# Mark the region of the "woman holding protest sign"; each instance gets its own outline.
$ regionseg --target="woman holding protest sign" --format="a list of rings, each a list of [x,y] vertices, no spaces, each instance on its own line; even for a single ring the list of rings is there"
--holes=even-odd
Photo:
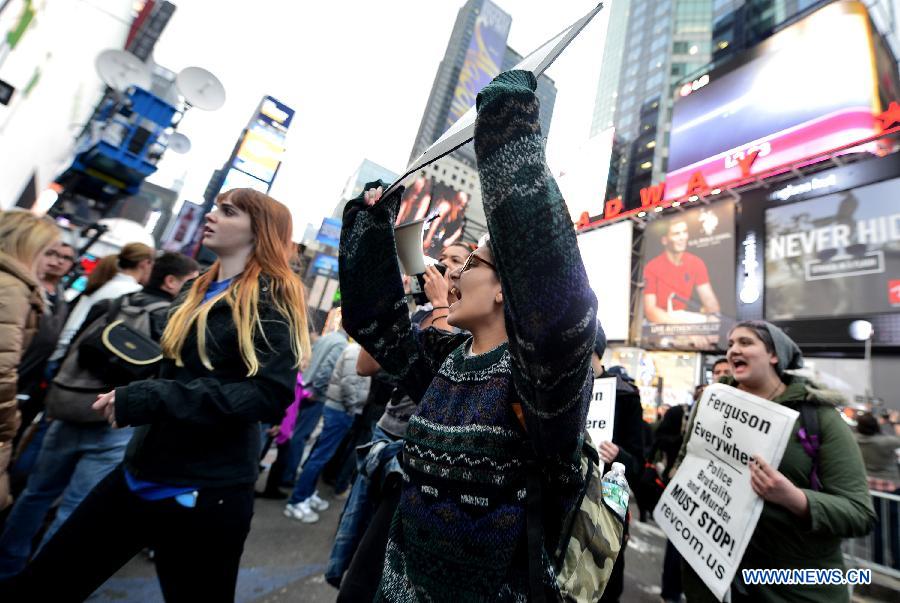
[[[839,396],[816,387],[813,383],[790,372],[803,366],[800,348],[779,327],[763,321],[745,321],[736,325],[729,334],[727,358],[734,375],[723,383],[796,410],[800,413],[779,466],[775,469],[757,456],[749,462],[752,490],[766,502],[741,563],[741,569],[786,569],[845,570],[840,546],[843,538],[863,536],[871,530],[875,519],[868,492],[863,461],[851,431],[834,409]],[[731,584],[732,601],[774,602],[813,601],[850,601],[846,584],[781,584],[747,585],[740,570]],[[691,567],[684,564],[684,591],[689,602],[717,600]],[[679,463],[686,453],[687,440],[679,456]],[[687,433],[693,433],[693,416]]]

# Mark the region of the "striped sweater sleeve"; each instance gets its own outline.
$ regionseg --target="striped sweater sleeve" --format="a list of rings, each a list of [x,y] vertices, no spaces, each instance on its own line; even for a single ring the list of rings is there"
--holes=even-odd
[[[446,341],[455,336],[440,337],[432,333],[427,337],[418,335],[411,324],[398,263],[393,229],[402,188],[373,207],[365,207],[361,196],[349,202],[344,212],[339,251],[339,273],[342,302],[342,318],[344,329],[371,354],[384,370],[398,379],[409,396],[417,402],[421,399],[431,382],[440,363],[434,356],[448,354]],[[365,190],[381,185],[387,188],[381,181],[365,185]]]
[[[514,384],[523,404],[527,426],[538,455],[569,455],[577,451],[583,433],[592,384],[590,357],[596,331],[596,298],[588,283],[569,213],[546,164],[534,75],[526,70],[502,73],[478,95],[475,146],[492,252],[496,261],[504,296]]]

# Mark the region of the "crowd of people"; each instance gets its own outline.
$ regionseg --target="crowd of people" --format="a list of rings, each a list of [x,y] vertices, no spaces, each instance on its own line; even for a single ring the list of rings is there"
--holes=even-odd
[[[565,204],[545,163],[533,74],[514,70],[500,75],[478,95],[475,145],[489,235],[474,246],[448,239],[423,277],[427,304],[416,306],[398,264],[393,236],[402,190],[383,197],[384,183],[372,183],[345,209],[340,246],[341,321],[326,335],[311,333],[296,258],[290,212],[273,198],[249,189],[226,190],[206,219],[202,243],[219,258],[205,270],[188,257],[133,243],[99,262],[78,300],[67,302],[60,281],[72,270],[77,255],[51,220],[20,211],[0,212],[0,511],[0,601],[82,601],[135,555],[151,550],[165,600],[231,601],[256,497],[284,500],[284,521],[315,523],[330,504],[344,504],[325,575],[340,601],[628,601],[623,581],[630,522],[646,521],[683,458],[694,418],[689,407],[673,406],[651,426],[643,421],[639,391],[623,368],[603,366],[606,341]],[[778,468],[759,458],[750,463],[752,490],[766,502],[741,566],[748,568],[842,568],[841,539],[868,534],[878,522],[899,533],[896,505],[875,513],[869,490],[898,493],[897,439],[871,413],[857,416],[857,436],[834,408],[841,401],[795,372],[804,363],[798,346],[774,324],[750,321],[732,327],[726,356],[712,366],[712,379],[802,412]],[[710,591],[668,542],[660,580],[663,601],[714,601]],[[835,586],[749,586],[735,580],[731,601],[849,601],[846,588]],[[615,415],[611,441],[591,442],[584,426],[597,378],[615,378]],[[637,518],[604,499],[599,468],[620,467],[635,496]],[[260,491],[256,491],[261,459],[273,443],[277,452]],[[318,490],[320,482],[334,487],[330,503]],[[896,538],[890,544],[893,564],[900,559]],[[812,432],[817,438],[812,454],[804,438]]]

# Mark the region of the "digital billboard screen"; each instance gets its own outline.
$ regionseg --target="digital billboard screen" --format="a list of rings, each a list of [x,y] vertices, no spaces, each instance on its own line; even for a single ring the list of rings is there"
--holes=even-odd
[[[328,277],[337,277],[339,270],[339,262],[338,258],[324,253],[317,253],[313,261],[310,265],[309,273],[312,274]]]
[[[598,302],[598,318],[608,340],[627,340],[629,327],[631,271],[632,227],[631,221],[624,221],[577,235],[577,241],[590,284],[596,295]]]
[[[470,43],[454,91],[446,121],[446,127],[450,127],[475,104],[477,94],[495,77],[499,75],[506,50],[506,43],[511,23],[511,16],[507,14],[489,0],[484,0],[475,23]]]
[[[769,320],[848,316],[900,311],[900,202],[900,179],[893,179],[812,199],[766,209],[765,288],[765,314]]]
[[[271,96],[265,96],[261,102],[258,112],[258,118],[267,124],[274,126],[279,126],[285,130],[290,127],[293,118],[295,114],[294,110]]]
[[[666,183],[666,198],[676,198],[685,195],[692,174],[701,171],[710,187],[742,177],[740,161],[753,152],[759,153],[752,165],[755,172],[777,167],[837,148],[874,135],[876,131],[874,115],[881,111],[872,36],[866,10],[861,2],[837,2],[826,6],[774,35],[730,63],[683,87],[673,109]]]
[[[259,179],[270,183],[274,178],[284,152],[284,135],[279,132],[269,131],[267,127],[262,125],[255,125],[248,129],[240,145],[233,162],[234,167]]]
[[[328,218],[324,218],[316,237],[317,241],[329,246],[337,248],[339,246],[342,223],[341,219]]]
[[[735,315],[735,204],[728,201],[671,214],[651,222],[645,230],[643,277],[641,343],[644,348],[668,348],[692,350],[714,350],[724,348],[724,339]]]
[[[423,246],[426,255],[438,259],[442,248],[457,242],[461,242],[465,226],[465,212],[470,200],[469,194],[434,179],[423,172],[417,177],[403,193],[396,221],[397,226],[420,219],[429,218],[429,222],[425,224]]]
[[[269,182],[263,181],[248,174],[236,168],[232,167],[227,172],[220,190],[223,192],[236,188],[249,188],[267,194],[270,186]]]

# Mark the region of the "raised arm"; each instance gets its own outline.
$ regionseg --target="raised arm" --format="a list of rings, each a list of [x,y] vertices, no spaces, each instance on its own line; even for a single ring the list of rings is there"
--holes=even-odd
[[[514,383],[522,402],[529,431],[539,454],[554,452],[564,454],[575,453],[582,434],[591,387],[590,357],[596,330],[596,299],[588,283],[570,216],[557,186],[546,166],[534,75],[524,70],[502,73],[478,95],[475,143],[488,229],[504,295]]]
[[[367,206],[364,200],[365,192],[347,204],[344,212],[339,255],[340,286],[342,294],[342,316],[344,329],[366,349],[382,368],[399,379],[412,399],[418,402],[433,379],[436,370],[428,358],[434,347],[423,344],[411,325],[397,258],[393,227],[402,188],[389,197],[372,206]],[[387,186],[379,181],[365,185],[365,191]],[[442,351],[445,346],[437,346]]]

